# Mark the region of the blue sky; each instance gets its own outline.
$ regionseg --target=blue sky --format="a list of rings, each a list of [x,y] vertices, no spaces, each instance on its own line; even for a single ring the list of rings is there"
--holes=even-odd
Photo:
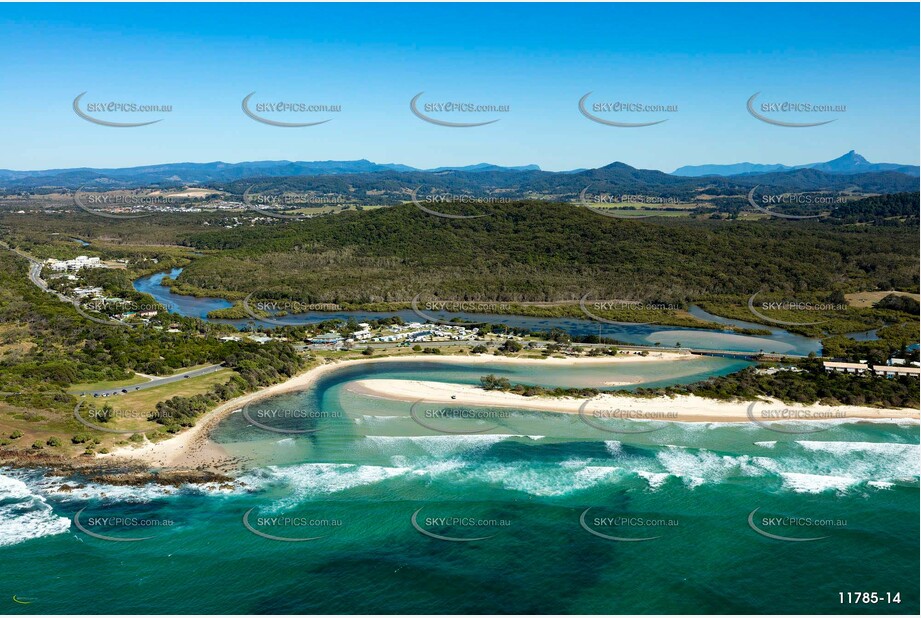
[[[797,164],[828,160],[854,148],[873,162],[919,163],[919,8],[917,4],[618,4],[457,4],[269,5],[265,4],[131,5],[0,5],[0,87],[7,107],[0,119],[0,168],[116,167],[180,161],[313,160],[365,159],[427,167],[490,162],[505,165],[537,164],[551,170],[601,166],[616,161],[667,172],[686,164],[748,162]],[[831,125],[789,129],[758,121],[745,111],[747,98],[760,91],[760,102],[788,101],[846,105],[844,113],[774,114],[777,119],[799,122],[837,118]],[[446,120],[465,122],[502,118],[498,123],[474,128],[449,128],[424,122],[410,113],[409,99],[424,90],[423,102],[454,101],[510,106],[508,113],[429,115]],[[315,127],[281,128],[255,122],[241,113],[241,99],[255,90],[254,100],[342,105],[341,113],[263,114],[282,121],[334,120]],[[72,110],[73,98],[86,90],[84,101],[172,105],[171,113],[96,115],[116,122],[164,118],[159,124],[134,128],[103,127],[79,118]],[[589,103],[626,101],[679,107],[673,113],[596,114],[607,119],[639,122],[669,118],[664,124],[640,128],[611,127],[590,121],[578,112],[578,100],[591,90]]]

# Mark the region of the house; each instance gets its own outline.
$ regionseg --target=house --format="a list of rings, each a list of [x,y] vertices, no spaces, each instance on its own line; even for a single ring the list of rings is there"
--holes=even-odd
[[[361,341],[370,339],[372,337],[372,333],[368,325],[365,324],[362,330],[356,331],[351,334],[351,338],[357,341]],[[364,325],[359,324],[360,327]]]
[[[49,266],[52,271],[61,272],[65,272],[70,270],[77,271],[83,268],[102,268],[106,266],[100,262],[100,258],[96,257],[79,256],[71,260],[57,260],[49,258],[45,263]]]
[[[869,373],[870,369],[866,362],[856,363],[847,362],[825,361],[823,364],[825,371],[831,373],[833,372],[855,374],[864,374]]]
[[[310,338],[310,343],[314,345],[325,345],[329,346],[341,344],[343,340],[342,336],[335,332],[324,333]]]
[[[874,374],[889,378],[907,376],[917,379],[921,378],[921,367],[907,366],[882,366],[874,368]]]
[[[101,296],[103,291],[101,287],[80,287],[74,289],[73,293],[79,297],[91,296],[96,297]]]

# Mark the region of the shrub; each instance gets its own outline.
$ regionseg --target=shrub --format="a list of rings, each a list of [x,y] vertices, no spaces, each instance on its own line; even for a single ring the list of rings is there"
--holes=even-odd
[[[493,374],[489,374],[480,378],[481,385],[484,390],[501,390],[506,391],[510,389],[511,387],[510,381],[506,378],[502,377],[498,377]]]

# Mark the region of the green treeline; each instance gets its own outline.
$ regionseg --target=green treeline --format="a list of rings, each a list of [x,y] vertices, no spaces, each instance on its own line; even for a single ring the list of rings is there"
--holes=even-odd
[[[810,221],[771,220],[742,222],[661,219],[638,221],[614,219],[570,205],[535,202],[507,204],[443,206],[445,212],[491,213],[480,219],[451,220],[429,215],[409,204],[362,213],[353,212],[280,226],[262,226],[188,234],[185,242],[199,250],[220,249],[220,254],[195,260],[179,277],[181,283],[221,294],[227,292],[310,302],[349,303],[407,302],[416,297],[500,302],[577,300],[589,293],[591,298],[614,298],[680,304],[717,295],[749,295],[763,288],[789,292],[882,289],[918,290],[918,225],[909,223],[899,227],[847,226]]]

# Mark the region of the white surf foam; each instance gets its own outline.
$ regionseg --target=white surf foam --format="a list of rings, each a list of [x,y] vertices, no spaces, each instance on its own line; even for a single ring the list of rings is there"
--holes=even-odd
[[[28,540],[67,532],[71,526],[69,518],[55,515],[52,508],[43,497],[33,492],[23,481],[0,474],[0,546],[13,545]]]
[[[485,435],[454,435],[432,436],[366,436],[363,441],[385,454],[399,454],[407,452],[407,447],[419,449],[431,455],[442,457],[464,452],[469,452],[481,450],[514,436],[497,434],[487,434]]]
[[[667,481],[670,476],[670,474],[666,472],[659,473],[655,472],[639,471],[636,473],[647,481],[649,489],[654,491],[661,487]]]
[[[803,440],[796,443],[809,451],[823,451],[841,455],[856,452],[866,452],[878,455],[889,455],[910,457],[917,460],[919,456],[919,444],[860,442],[834,441],[809,441]]]
[[[240,480],[248,485],[260,488],[281,484],[286,486],[292,490],[292,500],[343,491],[356,487],[374,484],[410,472],[410,467],[390,467],[366,465],[322,463],[310,463],[291,466],[272,466],[245,474]]]
[[[811,474],[787,472],[781,472],[780,475],[783,480],[783,486],[797,493],[821,493],[833,489],[841,493],[845,492],[852,486],[859,482],[859,480],[851,477],[839,476],[830,476]]]
[[[760,476],[764,474],[764,470],[758,466],[754,465],[752,458],[745,456],[735,456],[719,455],[703,449],[696,451],[673,446],[656,454],[656,458],[662,466],[669,474],[681,478],[688,486],[692,488],[708,483],[716,483],[720,482],[730,475],[751,476]]]

